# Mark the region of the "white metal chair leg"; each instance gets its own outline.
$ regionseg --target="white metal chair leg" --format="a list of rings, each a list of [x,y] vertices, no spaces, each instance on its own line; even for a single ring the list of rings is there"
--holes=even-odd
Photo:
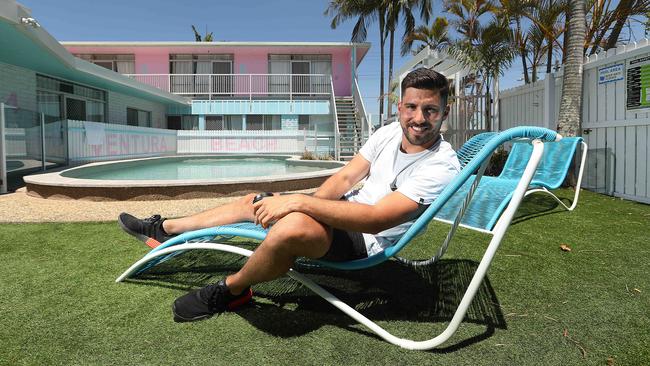
[[[584,172],[588,145],[582,140],[582,152],[581,161],[580,165],[578,178],[576,184],[574,197],[571,206],[568,206],[563,202],[553,193],[544,187],[529,189],[525,194],[525,196],[537,192],[541,192],[549,194],[551,196],[561,205],[568,211],[573,211],[577,205],[581,188],[581,184]]]

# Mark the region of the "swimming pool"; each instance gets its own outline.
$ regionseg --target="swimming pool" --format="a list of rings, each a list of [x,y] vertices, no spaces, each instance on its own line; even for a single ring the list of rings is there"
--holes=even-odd
[[[334,161],[301,160],[288,156],[181,156],[150,158],[120,161],[93,163],[53,173],[32,175],[24,178],[28,195],[46,198],[58,198],[81,199],[101,201],[110,200],[142,200],[199,198],[242,194],[253,191],[286,191],[313,188],[319,186],[322,182],[341,168],[345,163]]]

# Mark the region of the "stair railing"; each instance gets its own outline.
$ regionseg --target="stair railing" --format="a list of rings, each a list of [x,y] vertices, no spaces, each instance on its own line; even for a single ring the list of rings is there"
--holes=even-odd
[[[333,114],[334,128],[335,154],[335,160],[340,160],[340,133],[339,128],[338,117],[334,92],[334,88],[332,76],[330,74],[330,79],[331,89],[330,98],[332,106],[331,110]]]
[[[356,77],[354,80],[353,96],[355,103],[355,107],[361,119],[361,142],[362,144],[371,136],[372,132],[372,127],[370,119],[367,114],[363,100],[359,88],[358,83]]]

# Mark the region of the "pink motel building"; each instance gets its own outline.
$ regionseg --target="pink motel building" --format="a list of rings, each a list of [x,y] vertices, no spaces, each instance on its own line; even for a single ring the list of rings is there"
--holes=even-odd
[[[300,154],[307,151],[344,160],[353,156],[371,130],[357,81],[357,68],[369,51],[370,43],[325,42],[58,42],[33,16],[31,10],[13,0],[0,2],[0,122],[7,129],[0,129],[0,193],[6,190],[12,174],[19,178],[34,170],[96,161],[182,154]],[[4,161],[33,163],[23,168],[6,168]]]
[[[343,144],[347,135],[367,133],[368,122],[356,81],[356,69],[370,48],[369,43],[300,42],[61,42],[64,47],[77,57],[160,89],[186,98],[191,106],[191,113],[167,113],[165,126],[151,126],[151,111],[135,109],[128,110],[128,124],[182,130],[221,130],[244,131],[277,130],[316,130],[320,133],[338,133]],[[348,140],[354,143],[354,136],[349,136]]]

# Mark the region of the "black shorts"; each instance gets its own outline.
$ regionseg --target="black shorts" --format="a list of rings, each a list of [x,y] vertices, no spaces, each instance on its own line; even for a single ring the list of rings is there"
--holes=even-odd
[[[343,262],[357,259],[368,258],[365,242],[362,233],[349,231],[333,228],[333,236],[331,245],[327,253],[319,259],[335,262]],[[291,193],[281,192],[280,195],[292,194]],[[345,201],[345,196],[340,198]],[[312,193],[307,194],[312,196]]]
[[[362,233],[342,230],[334,228],[333,231],[333,236],[332,243],[327,253],[319,259],[336,262],[341,262],[359,259],[366,258],[367,254],[365,242]]]

